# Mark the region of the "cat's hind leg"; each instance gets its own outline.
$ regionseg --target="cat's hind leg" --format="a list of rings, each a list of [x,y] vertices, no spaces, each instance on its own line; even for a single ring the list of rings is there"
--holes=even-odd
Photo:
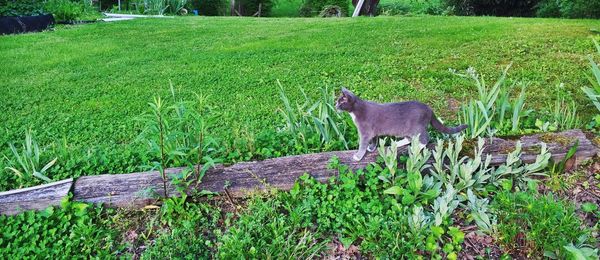
[[[424,145],[427,145],[429,141],[429,135],[427,131],[426,130],[421,133],[420,132],[419,139],[420,143]]]
[[[425,130],[419,135],[420,147],[422,150],[428,144],[429,140],[429,135],[427,131]]]
[[[375,138],[372,138],[368,145],[367,150],[368,152],[372,152],[376,150],[377,146],[378,139],[376,138],[378,137],[373,137]]]

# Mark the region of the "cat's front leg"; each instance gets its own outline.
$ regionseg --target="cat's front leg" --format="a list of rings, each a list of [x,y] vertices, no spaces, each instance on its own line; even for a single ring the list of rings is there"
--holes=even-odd
[[[361,136],[360,139],[359,148],[358,152],[353,155],[353,159],[356,161],[360,161],[364,156],[366,153],[369,143],[369,141],[371,138],[363,136]]]

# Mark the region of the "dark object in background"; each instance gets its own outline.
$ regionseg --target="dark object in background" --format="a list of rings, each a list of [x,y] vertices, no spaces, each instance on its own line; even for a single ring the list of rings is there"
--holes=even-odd
[[[445,0],[446,5],[453,8],[455,13],[459,15],[493,16],[514,17],[534,17],[536,12],[536,6],[544,0]],[[570,0],[568,1],[561,1],[564,2],[572,2],[577,0]],[[591,2],[598,0],[582,0]],[[553,2],[557,2],[556,0],[552,0]]]
[[[363,4],[359,13],[359,16],[363,15],[364,16],[375,16],[377,7],[378,3],[379,5],[379,0],[364,0]],[[355,8],[360,0],[352,0],[352,3]]]
[[[10,34],[41,31],[47,29],[55,23],[53,16],[49,14],[45,15],[33,16],[11,17],[0,17],[0,35],[6,34]]]

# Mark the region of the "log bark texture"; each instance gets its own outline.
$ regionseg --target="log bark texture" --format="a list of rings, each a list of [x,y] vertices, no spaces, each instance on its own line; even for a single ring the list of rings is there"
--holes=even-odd
[[[32,210],[41,210],[51,206],[60,205],[62,199],[68,195],[73,183],[73,179],[71,178],[56,182],[22,189],[0,192],[0,214],[7,215],[12,215],[17,214],[23,211]]]
[[[355,170],[363,168],[376,161],[377,153],[369,153],[359,162],[352,161],[352,155],[357,151],[338,151],[285,157],[249,162],[244,162],[231,165],[218,165],[207,172],[200,184],[191,189],[221,193],[226,190],[232,197],[243,197],[253,192],[271,188],[289,190],[299,176],[307,173],[323,183],[337,174],[337,170],[328,169],[328,164],[333,157],[338,157],[340,162]],[[73,200],[82,202],[99,203],[114,207],[141,207],[157,202],[163,191],[163,181],[158,171],[123,174],[109,174],[79,177],[73,184]],[[572,145],[579,139],[579,147],[576,154],[576,161],[588,160],[598,153],[598,149],[581,130],[572,130],[559,133],[547,133],[504,139],[495,138],[486,140],[485,154],[492,154],[492,165],[499,165],[505,162],[507,153],[514,150],[515,143],[519,140],[522,144],[522,161],[529,163],[535,161],[541,142],[547,143],[549,151],[555,161],[561,160]],[[62,197],[67,196],[72,180],[65,181],[19,190],[0,193],[0,213],[5,214],[15,214],[17,206],[26,209],[41,209],[49,205],[57,205]],[[167,168],[167,175],[178,174],[186,168]],[[169,180],[167,187],[169,195],[177,195]],[[406,147],[401,147],[398,154],[406,154]],[[465,149],[474,149],[465,145]]]

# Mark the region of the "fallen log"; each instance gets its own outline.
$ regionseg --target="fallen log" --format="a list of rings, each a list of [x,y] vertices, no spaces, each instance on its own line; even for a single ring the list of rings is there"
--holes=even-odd
[[[299,176],[308,173],[317,180],[323,182],[336,175],[337,171],[326,168],[332,157],[339,158],[340,163],[348,166],[352,169],[361,169],[376,161],[377,153],[369,153],[359,162],[352,160],[352,155],[357,151],[338,151],[276,158],[259,161],[237,163],[230,166],[218,165],[207,172],[199,185],[192,189],[221,193],[227,188],[229,195],[236,197],[242,197],[256,191],[268,188],[274,188],[282,190],[289,190]],[[155,171],[139,173],[112,175],[87,176],[79,178],[75,183],[74,192],[74,200],[95,203],[104,203],[111,206],[120,207],[140,207],[155,202],[155,198],[148,197],[148,190],[154,190],[156,194],[162,194],[163,184],[159,173]],[[580,130],[571,130],[560,133],[547,133],[525,136],[513,140],[494,138],[491,143],[487,144],[484,153],[492,155],[491,165],[499,165],[505,162],[507,153],[513,151],[516,141],[521,140],[523,153],[521,157],[524,162],[529,163],[534,162],[539,150],[539,145],[542,141],[546,142],[553,159],[557,161],[562,159],[575,141],[579,140],[579,146],[576,156],[578,161],[590,159],[597,153],[598,149]],[[185,168],[172,168],[167,171],[167,175],[180,172]],[[169,194],[176,194],[173,186],[169,184],[167,188]],[[407,147],[401,147],[398,154],[407,154]]]
[[[376,161],[377,153],[369,153],[359,162],[352,161],[352,155],[357,151],[338,151],[285,157],[249,162],[244,162],[231,165],[219,165],[207,171],[200,184],[190,189],[222,193],[226,190],[232,197],[242,197],[254,192],[270,188],[289,190],[299,176],[307,173],[323,183],[337,174],[337,170],[328,169],[327,166],[333,157],[339,158],[339,162],[354,170],[362,168]],[[99,203],[114,207],[141,207],[157,202],[163,191],[163,181],[158,171],[123,174],[109,174],[79,177],[73,184],[73,201]],[[522,143],[522,160],[527,163],[533,162],[539,152],[539,146],[541,142],[547,143],[548,149],[555,161],[561,160],[572,145],[578,140],[579,144],[576,156],[577,161],[585,161],[596,155],[599,149],[579,130],[572,130],[559,133],[545,133],[513,138],[501,138],[486,139],[486,147],[483,153],[492,155],[491,165],[499,165],[505,162],[507,153],[513,151],[517,140]],[[37,191],[47,189],[46,185],[0,193],[0,214],[14,214],[18,212],[17,208],[28,209],[41,209],[45,206],[54,205],[60,202],[60,198],[67,195],[63,189],[54,193]],[[166,170],[168,176],[179,173],[187,168],[170,168]],[[167,187],[168,195],[177,195],[175,188],[169,181]],[[398,154],[406,154],[406,147],[401,147]],[[474,148],[465,145],[466,152]]]
[[[23,211],[32,210],[41,210],[51,206],[60,205],[62,199],[66,197],[70,191],[74,180],[71,178],[55,182],[46,184],[27,188],[8,191],[4,192],[0,192],[0,214],[7,215],[12,215],[17,214]]]

